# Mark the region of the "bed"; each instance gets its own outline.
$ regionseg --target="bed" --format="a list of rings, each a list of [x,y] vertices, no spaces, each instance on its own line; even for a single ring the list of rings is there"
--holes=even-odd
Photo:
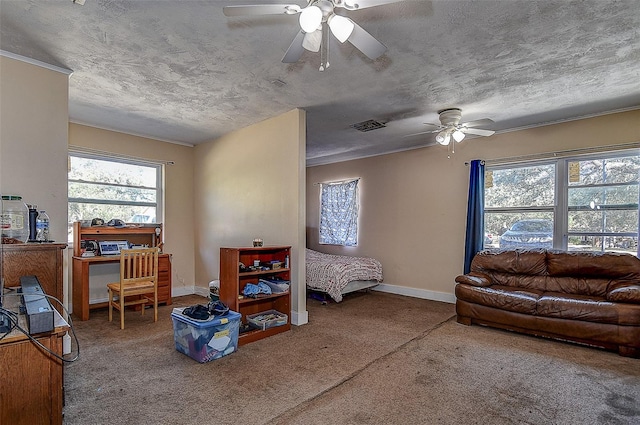
[[[379,284],[383,279],[381,262],[372,258],[326,254],[306,248],[306,287],[314,291],[324,292],[337,302],[342,301],[343,295],[355,291],[370,288]]]

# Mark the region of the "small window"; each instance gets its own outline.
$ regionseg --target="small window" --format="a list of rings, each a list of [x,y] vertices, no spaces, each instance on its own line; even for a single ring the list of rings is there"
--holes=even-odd
[[[349,246],[357,246],[358,208],[358,179],[346,182],[325,183],[321,184],[320,220],[319,233],[319,244],[327,244]]]

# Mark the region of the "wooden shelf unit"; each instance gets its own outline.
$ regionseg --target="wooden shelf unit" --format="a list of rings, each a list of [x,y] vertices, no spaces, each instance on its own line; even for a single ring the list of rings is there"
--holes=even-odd
[[[161,223],[155,224],[132,227],[117,228],[108,226],[87,226],[83,227],[79,221],[73,222],[73,256],[82,256],[81,244],[81,240],[111,241],[116,240],[126,240],[132,244],[147,245],[150,247],[159,247],[162,254],[162,235],[163,227]],[[156,229],[159,229],[159,233],[156,233]]]
[[[257,284],[259,279],[273,277],[289,281],[291,277],[291,269],[283,267],[279,269],[264,271],[239,272],[239,265],[240,261],[249,268],[257,260],[264,264],[273,261],[280,261],[284,266],[286,255],[291,259],[291,246],[266,246],[264,247],[229,248],[220,248],[220,300],[228,305],[230,309],[242,314],[241,322],[246,323],[246,316],[270,310],[276,310],[287,315],[288,320],[285,325],[277,326],[262,330],[257,329],[246,332],[240,333],[238,344],[241,345],[283,332],[290,330],[291,322],[290,291],[283,293],[276,293],[266,296],[261,296],[257,298],[241,297],[245,286],[249,283]]]

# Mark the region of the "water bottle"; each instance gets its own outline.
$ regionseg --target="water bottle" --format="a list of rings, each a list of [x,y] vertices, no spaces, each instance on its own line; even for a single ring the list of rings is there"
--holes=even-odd
[[[0,225],[2,233],[2,237],[11,238],[15,239],[21,242],[26,242],[28,235],[28,211],[26,206],[22,200],[21,196],[9,195],[2,195],[2,211]]]
[[[40,242],[44,242],[49,241],[49,217],[44,210],[40,210],[36,220],[36,240]]]

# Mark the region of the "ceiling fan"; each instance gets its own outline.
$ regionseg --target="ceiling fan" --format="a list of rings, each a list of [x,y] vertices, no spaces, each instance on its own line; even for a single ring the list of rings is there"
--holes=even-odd
[[[460,123],[462,116],[462,110],[458,108],[449,108],[438,111],[440,124],[424,123],[434,129],[430,130],[412,135],[431,133],[437,133],[436,138],[436,142],[445,146],[449,145],[452,139],[457,142],[461,142],[465,138],[466,134],[481,136],[492,136],[496,131],[474,128],[480,126],[486,126],[494,124],[493,120],[487,118],[463,123]]]
[[[321,62],[319,70],[323,71],[329,67],[329,32],[342,43],[348,41],[373,61],[386,51],[386,47],[361,27],[349,18],[335,13],[335,9],[343,8],[350,11],[402,1],[404,0],[309,0],[305,8],[295,4],[272,4],[227,6],[223,7],[223,13],[227,16],[258,15],[294,15],[299,14],[299,21],[301,29],[295,37],[282,59],[282,63],[294,63],[298,61],[305,49],[314,52],[321,51]]]

